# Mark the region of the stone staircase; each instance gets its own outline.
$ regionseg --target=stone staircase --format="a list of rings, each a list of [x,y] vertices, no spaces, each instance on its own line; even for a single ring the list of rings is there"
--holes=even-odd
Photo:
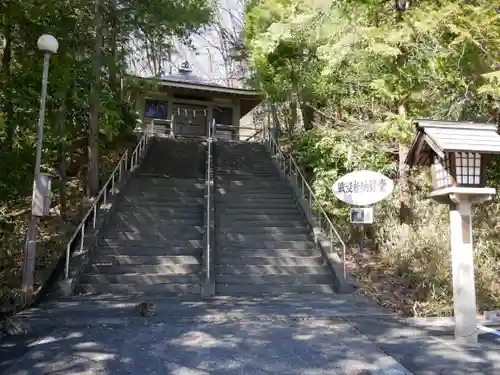
[[[320,250],[316,248],[309,225],[295,201],[293,190],[286,180],[281,177],[269,154],[263,145],[248,143],[218,141],[215,148],[216,208],[216,230],[218,234],[215,259],[215,271],[216,293],[223,295],[254,295],[296,293],[333,293],[334,277]]]
[[[204,217],[204,174],[205,146],[200,141],[188,140],[154,139],[151,147],[141,165],[134,173],[116,205],[116,209],[106,226],[91,259],[80,278],[77,290],[78,294],[137,295],[200,295],[200,271]]]

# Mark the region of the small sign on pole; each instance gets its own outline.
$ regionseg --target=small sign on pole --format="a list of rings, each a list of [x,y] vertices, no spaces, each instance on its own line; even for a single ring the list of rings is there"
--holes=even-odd
[[[360,170],[345,175],[336,181],[332,187],[333,194],[340,200],[348,204],[356,206],[366,206],[371,205],[385,199],[390,196],[394,188],[394,182],[390,179],[381,173],[367,170]],[[364,252],[364,226],[373,224],[374,218],[373,207],[352,207],[350,210],[350,223],[359,225],[361,230],[360,251]]]
[[[356,224],[373,224],[373,207],[364,207],[362,208],[356,207],[350,209],[350,215],[351,223]]]

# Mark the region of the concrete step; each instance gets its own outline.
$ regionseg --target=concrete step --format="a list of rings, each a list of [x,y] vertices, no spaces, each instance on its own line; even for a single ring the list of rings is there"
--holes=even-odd
[[[170,236],[181,233],[183,238],[190,237],[197,238],[205,231],[205,227],[201,225],[193,226],[175,226],[164,222],[161,226],[158,221],[157,225],[144,226],[146,225],[135,226],[128,224],[109,226],[106,232],[105,237],[116,235],[129,234],[133,233],[134,235],[138,234],[146,236]],[[129,239],[135,239],[134,237]]]
[[[277,234],[267,233],[251,234],[229,233],[221,233],[219,236],[220,245],[224,244],[229,245],[233,243],[245,242],[255,244],[262,242],[274,242],[277,246],[280,242],[291,241],[309,241],[313,238],[308,234]]]
[[[188,197],[166,196],[163,194],[157,194],[155,195],[151,194],[149,195],[129,195],[122,198],[122,202],[128,202],[140,204],[169,206],[182,206],[186,205],[190,206],[195,205],[203,205],[205,201],[204,197]]]
[[[242,157],[239,159],[229,159],[226,157],[222,159],[216,160],[215,166],[216,170],[229,171],[237,171],[258,172],[277,173],[278,171],[275,165],[271,159],[262,160],[262,159],[259,160],[251,158],[246,157]]]
[[[184,248],[186,247],[199,248],[204,246],[202,239],[174,239],[166,241],[162,240],[154,241],[150,241],[146,244],[141,240],[133,240],[114,238],[116,239],[108,238],[100,238],[98,241],[98,245],[102,247],[103,246],[130,247],[137,247],[168,248],[175,247]]]
[[[242,172],[240,173],[236,171],[232,172],[224,172],[215,170],[215,174],[218,180],[227,181],[233,181],[231,180],[241,181],[264,180],[266,184],[270,184],[277,183],[283,180],[278,172],[274,173],[266,172],[268,173],[264,173]]]
[[[179,265],[185,266],[190,265],[198,266],[201,264],[201,260],[200,256],[178,255],[124,255],[101,254],[103,255],[98,255],[93,259],[92,264],[96,266],[117,266],[128,265],[133,266],[142,265],[149,266],[153,265],[173,267]]]
[[[242,197],[241,199],[233,198],[229,199],[225,198],[216,198],[216,204],[223,209],[227,208],[232,209],[241,208],[245,209],[250,208],[262,208],[260,207],[276,209],[280,208],[289,209],[298,209],[297,203],[292,199],[284,200],[286,199],[274,199],[270,198],[257,200],[258,199],[246,199]]]
[[[242,213],[273,214],[271,213],[280,214],[292,214],[294,213],[299,214],[298,207],[280,207],[272,206],[266,207],[260,206],[262,207],[242,206],[225,206],[219,210],[222,214],[226,214],[226,215],[234,213],[235,214]]]
[[[201,159],[195,161],[186,163],[180,162],[174,162],[175,165],[169,165],[161,164],[160,160],[154,163],[149,163],[148,165],[144,165],[139,169],[140,173],[145,174],[162,175],[166,177],[177,178],[183,178],[190,179],[203,177],[203,169],[205,162]],[[163,159],[168,159],[168,157],[163,157]],[[186,158],[190,158],[189,154]]]
[[[291,189],[278,185],[273,187],[253,188],[248,188],[244,186],[238,187],[233,187],[235,186],[228,187],[228,185],[223,183],[217,183],[217,188],[215,189],[216,197],[219,198],[234,198],[238,197],[254,198],[252,197],[260,198],[258,197],[267,198],[277,198],[283,196],[290,200],[294,200],[294,193]],[[274,190],[274,192],[279,192],[280,196],[272,195]]]
[[[267,219],[265,220],[261,219],[257,221],[245,220],[235,220],[230,217],[225,217],[220,220],[219,219],[220,227],[223,231],[226,228],[236,228],[241,227],[250,228],[254,227],[258,228],[263,227],[270,228],[285,228],[292,227],[299,228],[308,227],[308,223],[303,220],[277,220]]]
[[[282,212],[270,212],[272,213],[264,212],[249,212],[247,209],[247,212],[241,212],[226,214],[228,213],[219,214],[219,221],[221,225],[228,223],[235,222],[253,222],[258,224],[262,222],[269,221],[280,221],[291,222],[298,221],[303,222],[303,216],[299,210],[289,211],[284,213]]]
[[[252,191],[246,190],[239,192],[234,190],[227,191],[221,191],[217,190],[217,198],[229,200],[234,199],[239,199],[243,198],[246,200],[262,200],[266,199],[279,200],[290,200],[295,201],[294,196],[289,192],[276,191],[266,190],[260,190]]]
[[[248,241],[243,242],[233,241],[218,242],[218,251],[236,249],[243,251],[247,250],[264,249],[273,249],[278,250],[282,249],[295,250],[303,250],[316,249],[316,245],[312,240],[300,241],[287,240],[279,241],[273,241],[260,240],[252,242]]]
[[[118,206],[116,214],[132,215],[133,214],[143,215],[147,215],[160,218],[172,218],[176,219],[189,218],[203,217],[204,210],[204,206],[196,207],[186,207],[182,206],[176,207],[148,207],[146,208],[138,206]]]
[[[234,249],[218,249],[217,256],[223,258],[228,259],[232,257],[240,257],[244,258],[259,257],[315,257],[321,255],[317,249],[300,250],[280,249],[240,249],[236,248]]]
[[[252,284],[283,285],[313,285],[318,284],[333,285],[334,282],[333,275],[329,273],[324,273],[322,274],[314,275],[308,274],[299,276],[295,275],[281,275],[272,274],[258,275],[254,274],[250,275],[232,275],[220,274],[216,275],[216,283],[229,285],[233,284],[244,285]]]
[[[112,218],[117,218],[123,220],[131,220],[135,219],[140,220],[156,220],[160,219],[179,220],[199,220],[203,221],[203,216],[199,212],[193,211],[183,211],[170,209],[166,210],[147,210],[149,209],[122,208],[118,207],[118,211],[113,214]]]
[[[104,239],[108,239],[139,240],[149,242],[149,241],[154,242],[164,241],[183,240],[181,239],[187,240],[199,237],[200,239],[202,234],[197,231],[183,229],[181,232],[170,231],[169,233],[153,232],[155,231],[147,232],[119,231],[112,230],[104,234],[103,237]]]
[[[88,284],[82,283],[77,286],[77,294],[90,293],[97,293],[95,294],[108,293],[114,295],[128,295],[132,294],[145,295],[160,295],[162,296],[184,294],[200,294],[201,289],[199,284],[183,284],[159,283],[144,285],[114,284]]]
[[[323,264],[324,265],[298,266],[263,265],[216,265],[214,269],[216,275],[269,275],[267,274],[276,275],[291,275],[298,277],[305,275],[318,275],[325,274],[332,276],[331,272],[327,265]]]
[[[273,191],[282,193],[293,194],[293,191],[286,181],[279,179],[268,180],[255,178],[253,179],[245,179],[229,178],[226,176],[220,176],[216,175],[215,178],[217,189],[223,188],[225,191],[244,194],[262,193],[273,192]]]
[[[157,212],[161,213],[166,212],[191,212],[195,213],[197,212],[204,207],[203,203],[195,202],[188,203],[176,202],[148,201],[137,201],[132,198],[128,198],[128,200],[121,201],[119,207],[120,212],[124,212],[126,210],[137,212]]]
[[[185,245],[176,247],[172,246],[148,246],[146,243],[138,246],[126,246],[122,247],[116,246],[104,246],[99,248],[95,253],[101,255],[119,255],[142,256],[171,255],[181,255],[200,256],[204,248],[198,247],[189,247]]]
[[[101,274],[95,273],[93,274],[82,274],[79,279],[80,283],[95,284],[100,283],[119,284],[123,284],[139,286],[168,283],[173,284],[186,284],[199,283],[200,279],[197,274],[187,274],[182,275],[164,274],[153,273],[151,274],[136,273],[118,274]]]
[[[109,275],[138,273],[141,274],[155,274],[178,275],[198,273],[201,267],[199,263],[192,263],[184,264],[161,265],[148,265],[126,264],[122,265],[110,264],[89,264],[84,267],[84,273],[91,274],[104,274]]]
[[[282,180],[278,172],[267,172],[263,171],[263,172],[254,171],[250,172],[238,171],[221,171],[217,170],[216,175],[222,179],[255,179],[257,178],[268,179],[268,181],[272,181],[273,179]]]
[[[158,217],[154,215],[143,215],[123,214],[120,216],[116,215],[110,218],[107,223],[107,227],[119,227],[121,226],[138,227],[142,226],[159,228],[167,226],[183,226],[187,227],[196,226],[203,226],[203,219],[201,215],[197,215],[185,218],[180,218],[180,219],[168,217]]]
[[[218,265],[231,267],[232,266],[287,266],[291,267],[300,266],[305,266],[309,267],[314,266],[319,266],[323,265],[325,261],[322,256],[308,256],[302,257],[298,256],[292,257],[286,257],[250,256],[243,257],[239,256],[228,256],[218,255],[216,261]]]
[[[334,288],[330,285],[323,285],[319,284],[309,285],[283,285],[261,284],[257,285],[247,284],[249,285],[233,284],[228,285],[220,284],[216,284],[216,295],[239,296],[251,296],[274,295],[282,295],[286,293],[295,294],[334,294]]]
[[[248,173],[249,174],[265,174],[274,175],[278,173],[277,168],[273,165],[269,165],[265,167],[243,167],[239,165],[222,165],[218,164],[215,169],[216,173],[221,174],[219,173],[225,174],[229,173],[229,174],[233,173],[244,174]]]
[[[194,186],[150,186],[147,182],[143,182],[145,183],[135,186],[128,186],[126,190],[126,195],[141,196],[139,195],[146,196],[154,194],[155,195],[162,195],[166,197],[170,196],[175,197],[183,197],[198,196],[202,195],[205,189],[205,183]]]
[[[255,235],[259,234],[276,235],[285,235],[310,234],[310,229],[304,224],[301,226],[289,226],[275,227],[267,226],[263,223],[261,227],[253,226],[245,226],[240,223],[233,223],[219,227],[219,232],[223,234],[242,235],[246,235],[250,234]]]
[[[141,175],[133,178],[132,179],[127,187],[127,191],[134,191],[132,190],[143,191],[146,186],[148,191],[169,190],[177,191],[181,192],[186,191],[194,191],[203,190],[205,186],[205,179],[182,179],[170,178],[148,177],[146,173]]]

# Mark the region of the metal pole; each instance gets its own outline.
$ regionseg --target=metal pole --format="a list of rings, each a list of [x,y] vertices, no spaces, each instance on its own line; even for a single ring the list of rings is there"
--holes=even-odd
[[[364,224],[361,224],[360,227],[361,236],[360,241],[360,252],[363,253],[364,251],[364,243],[365,231]]]
[[[23,303],[26,304],[31,300],[33,294],[34,276],[36,257],[36,251],[37,229],[39,218],[32,214],[28,227],[26,244],[24,254],[24,263],[22,283],[22,291]],[[37,133],[36,155],[32,202],[33,205],[39,174],[40,174],[41,158],[43,139],[43,133],[47,91],[50,53],[45,53],[44,58],[42,81],[40,104],[39,117]]]

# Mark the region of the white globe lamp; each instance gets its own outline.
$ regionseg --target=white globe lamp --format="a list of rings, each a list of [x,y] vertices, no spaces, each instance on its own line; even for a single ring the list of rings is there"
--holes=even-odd
[[[39,37],[39,38],[37,42],[38,49],[43,52],[54,54],[56,54],[58,49],[58,43],[55,37],[49,34],[44,34]]]

